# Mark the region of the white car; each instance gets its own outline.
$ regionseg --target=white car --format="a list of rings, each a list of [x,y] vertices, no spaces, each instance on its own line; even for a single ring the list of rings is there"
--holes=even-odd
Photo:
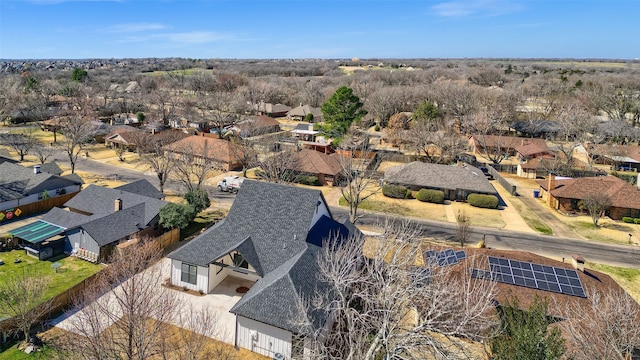
[[[230,177],[226,177],[222,180],[217,183],[217,188],[219,191],[223,191],[228,192],[237,193],[241,185],[244,180],[244,178],[239,176],[232,176]]]

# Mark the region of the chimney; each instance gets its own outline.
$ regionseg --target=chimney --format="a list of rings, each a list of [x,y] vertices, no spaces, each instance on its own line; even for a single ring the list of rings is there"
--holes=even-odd
[[[551,173],[548,176],[547,196],[547,203],[550,207],[554,207],[552,205],[552,197],[551,192],[555,187],[555,175]]]
[[[41,172],[41,166],[39,165],[35,165],[33,166],[34,174],[40,174]]]
[[[572,254],[572,263],[575,269],[579,271],[584,272],[585,259],[579,255],[577,254]]]
[[[118,198],[119,199],[115,199],[114,206],[114,211],[117,211],[115,212],[122,210],[122,200]]]
[[[462,161],[460,160],[457,161],[457,166],[460,167],[462,167]]]

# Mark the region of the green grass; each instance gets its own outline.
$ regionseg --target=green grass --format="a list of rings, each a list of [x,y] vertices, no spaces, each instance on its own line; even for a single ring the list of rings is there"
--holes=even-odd
[[[7,348],[3,347],[0,347],[0,360],[45,360],[58,358],[57,353],[54,349],[45,346],[37,352],[31,354],[27,354],[19,350],[18,349],[18,344],[13,344],[12,346]]]
[[[0,266],[0,279],[8,275],[17,273],[25,269],[34,274],[49,279],[49,285],[44,294],[46,300],[67,290],[85,279],[101,270],[103,266],[94,264],[72,257],[54,258],[56,261],[41,261],[33,257],[26,255],[25,250],[13,250],[12,252],[0,253],[0,258],[6,263]],[[62,267],[57,272],[50,266],[55,262],[62,263]],[[13,263],[16,258],[23,260],[17,264]],[[0,308],[0,316],[3,311]]]
[[[189,238],[200,233],[200,232],[209,227],[226,216],[225,212],[220,210],[213,211],[204,211],[197,215],[193,222],[190,223],[185,229],[181,230],[181,238],[184,239]]]

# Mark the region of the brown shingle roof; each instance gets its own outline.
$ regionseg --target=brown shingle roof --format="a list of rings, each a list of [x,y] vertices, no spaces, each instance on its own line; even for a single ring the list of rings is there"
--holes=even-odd
[[[329,155],[314,150],[302,149],[295,153],[295,161],[292,162],[291,169],[292,170],[313,174],[322,174],[335,176],[343,170],[337,154]]]
[[[629,145],[607,144],[600,144],[598,145],[594,145],[591,149],[591,153],[596,154],[602,156],[618,158],[623,158],[627,157],[632,159],[640,163],[640,146]]]
[[[551,190],[551,194],[556,198],[579,199],[585,199],[589,194],[603,193],[607,194],[611,200],[611,205],[615,207],[636,209],[640,209],[640,190],[632,185],[614,176],[603,176],[599,177],[587,177],[567,179],[555,179],[555,188]],[[539,180],[538,183],[543,189],[549,191],[547,180]]]
[[[192,153],[199,157],[221,161],[225,163],[229,163],[241,160],[242,155],[242,150],[236,145],[226,140],[205,137],[192,135],[171,144],[165,147],[165,150],[178,153]]]
[[[549,153],[549,149],[546,143],[543,139],[522,139],[521,144],[515,147],[515,150],[523,156],[526,157],[538,154]]]

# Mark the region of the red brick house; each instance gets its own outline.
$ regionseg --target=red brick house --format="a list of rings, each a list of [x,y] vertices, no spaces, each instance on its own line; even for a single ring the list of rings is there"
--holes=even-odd
[[[218,162],[225,171],[238,170],[242,168],[242,160],[243,156],[241,148],[229,141],[220,139],[192,135],[182,139],[169,145],[164,148],[167,156],[179,157],[186,156],[193,156],[196,163],[214,162]]]
[[[591,194],[602,193],[607,194],[611,201],[611,207],[606,211],[606,215],[615,220],[619,220],[623,217],[629,217],[640,218],[640,188],[634,186],[614,176],[571,178],[557,178],[553,175],[549,175],[547,179],[538,181],[541,191],[542,196],[550,207],[564,211],[579,211],[579,202],[587,197]]]
[[[318,183],[322,185],[328,185],[332,186],[338,181],[343,170],[338,154],[333,154],[329,155],[318,151],[307,149],[301,149],[295,153],[295,160],[288,166],[290,170],[300,173],[313,175],[318,177]]]

